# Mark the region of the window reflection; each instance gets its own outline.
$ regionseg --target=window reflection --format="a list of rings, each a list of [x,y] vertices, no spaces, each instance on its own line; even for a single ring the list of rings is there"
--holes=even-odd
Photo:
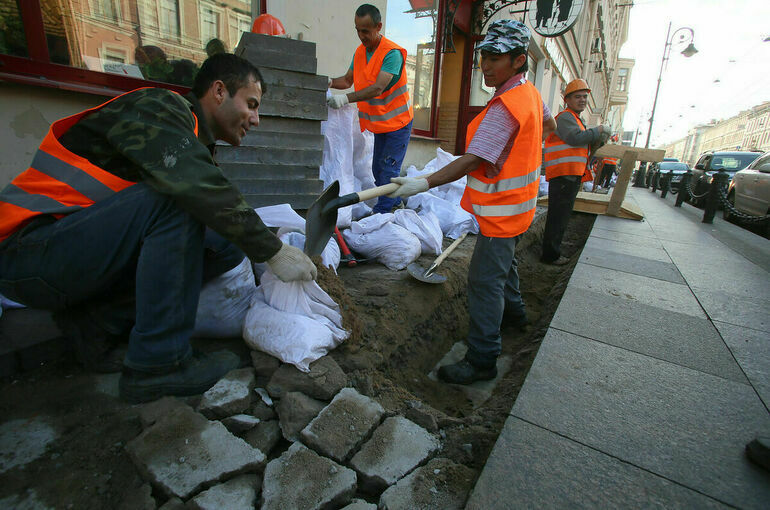
[[[438,5],[436,0],[389,0],[387,4],[387,13],[385,17],[385,28],[383,32],[386,37],[404,48],[408,52],[405,65],[407,76],[407,83],[414,110],[413,129],[430,131],[435,57],[435,46]]]
[[[243,32],[250,30],[252,6],[251,0],[39,0],[51,62],[103,72],[114,73],[151,80],[190,86],[199,66],[208,55],[235,49]],[[0,0],[0,52],[15,55],[26,56],[23,28],[18,11],[17,0]]]
[[[19,9],[19,0],[0,0],[0,53],[11,55],[24,57],[28,56],[27,50],[25,33]]]

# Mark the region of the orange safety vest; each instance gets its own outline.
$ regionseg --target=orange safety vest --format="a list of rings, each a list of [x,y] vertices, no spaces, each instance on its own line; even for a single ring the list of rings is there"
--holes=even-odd
[[[494,98],[489,104],[499,99],[521,126],[499,174],[492,178],[486,177],[485,162],[467,175],[467,183],[461,202],[462,208],[476,216],[482,234],[488,237],[508,238],[517,236],[527,230],[531,223],[535,213],[539,184],[542,144],[543,104],[540,94],[530,82],[525,82]],[[466,140],[468,145],[489,108],[489,105],[468,125]]]
[[[64,148],[59,141],[60,137],[83,117],[103,107],[122,96],[141,89],[137,89],[116,97],[98,106],[56,121],[52,124],[37,151],[29,168],[18,176],[0,192],[0,243],[38,216],[45,214],[53,215],[57,219],[87,207],[135,184],[135,182],[122,179]],[[195,123],[194,131],[197,137],[198,129],[198,121],[193,112]]]
[[[547,181],[555,177],[570,175],[583,176],[583,182],[594,179],[586,174],[589,152],[588,146],[584,146],[578,147],[567,144],[553,132],[549,135],[545,141],[545,148],[544,152],[545,156],[546,178]],[[577,115],[569,109],[565,109],[556,116],[557,122],[559,116],[568,113],[574,116],[581,130],[586,130],[585,126]]]
[[[366,57],[366,48],[361,44],[357,49],[354,56],[353,74],[355,91],[359,91],[374,84],[380,72],[384,58],[389,51],[394,49],[400,51],[403,59],[403,65],[400,77],[392,87],[376,97],[363,101],[357,101],[358,113],[361,131],[368,130],[373,133],[384,133],[396,131],[410,123],[413,118],[413,110],[407,86],[407,76],[406,69],[407,51],[383,36],[377,48],[367,64]]]
[[[618,159],[616,158],[606,157],[602,159],[603,163],[604,164],[608,164],[617,165],[618,161]]]

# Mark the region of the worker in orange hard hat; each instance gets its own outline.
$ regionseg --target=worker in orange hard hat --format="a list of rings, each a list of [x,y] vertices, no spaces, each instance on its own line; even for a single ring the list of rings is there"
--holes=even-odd
[[[566,86],[564,93],[566,108],[556,116],[557,130],[546,138],[544,156],[546,171],[546,179],[549,183],[548,209],[543,241],[541,262],[554,265],[563,265],[568,263],[569,259],[561,254],[561,244],[576,197],[587,169],[590,154],[607,140],[611,133],[609,126],[599,126],[587,128],[580,117],[587,105],[590,88],[584,79],[575,79]],[[588,180],[593,180],[589,173]]]

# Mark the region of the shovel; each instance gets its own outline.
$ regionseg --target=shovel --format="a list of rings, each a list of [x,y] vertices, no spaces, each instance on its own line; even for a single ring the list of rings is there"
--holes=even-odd
[[[441,275],[435,274],[434,272],[438,267],[449,255],[464,239],[467,235],[467,232],[465,232],[441,253],[435,260],[427,270],[415,262],[412,263],[407,266],[407,270],[411,276],[423,282],[438,284],[446,281],[446,277]]]
[[[392,193],[398,189],[400,185],[395,183],[388,184],[362,191],[348,194],[340,197],[339,193],[340,189],[339,182],[335,181],[320,194],[307,211],[306,218],[306,230],[305,253],[309,256],[320,255],[334,232],[337,221],[338,209],[344,207]],[[426,174],[419,177],[427,177],[432,174]]]

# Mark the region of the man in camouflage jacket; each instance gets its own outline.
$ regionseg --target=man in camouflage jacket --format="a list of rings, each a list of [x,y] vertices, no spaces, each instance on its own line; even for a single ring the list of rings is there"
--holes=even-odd
[[[0,294],[33,307],[52,309],[66,335],[72,338],[83,362],[91,368],[105,371],[123,365],[120,385],[121,397],[131,402],[148,401],[167,394],[184,395],[202,393],[241,361],[229,351],[204,354],[192,351],[190,343],[202,283],[239,265],[245,255],[255,262],[267,262],[278,277],[285,281],[315,279],[315,266],[300,250],[283,244],[265,225],[213,161],[216,139],[237,145],[250,127],[259,124],[258,107],[266,87],[258,70],[248,62],[232,54],[220,54],[205,61],[187,98],[161,88],[144,88],[123,95],[82,118],[58,138],[63,148],[133,185],[59,219],[51,214],[38,214],[0,243]],[[129,336],[125,359],[111,360],[94,347],[98,341]],[[14,200],[23,181],[17,179],[0,193],[0,206]]]

